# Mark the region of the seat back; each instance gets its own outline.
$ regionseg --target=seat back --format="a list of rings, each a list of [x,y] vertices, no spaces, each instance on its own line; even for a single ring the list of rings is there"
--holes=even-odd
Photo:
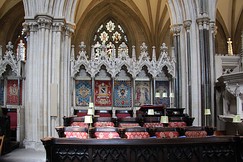
[[[149,138],[150,136],[150,134],[148,133],[146,128],[142,127],[137,127],[133,128],[126,128],[125,131],[125,137],[128,139],[140,139]]]
[[[64,133],[67,139],[68,138],[74,138],[87,139],[88,137],[87,128],[77,127],[71,126],[69,127],[65,127],[64,129]]]
[[[114,127],[104,127],[100,128],[102,127],[97,128],[99,127],[95,128],[94,133],[94,137],[97,139],[109,139],[116,138],[120,138],[120,136],[118,132],[118,128]]]

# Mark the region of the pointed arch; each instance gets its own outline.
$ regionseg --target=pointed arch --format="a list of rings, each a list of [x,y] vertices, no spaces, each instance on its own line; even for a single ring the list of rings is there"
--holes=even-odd
[[[87,53],[90,53],[90,49],[91,49],[90,45],[92,41],[92,37],[95,33],[101,23],[106,21],[108,19],[113,19],[117,21],[124,29],[127,35],[129,42],[128,46],[130,50],[134,44],[136,48],[136,51],[139,51],[139,46],[144,42],[146,42],[149,46],[153,46],[151,44],[150,36],[149,38],[150,33],[148,28],[146,25],[136,13],[129,7],[123,3],[119,1],[119,2],[115,1],[115,3],[107,2],[108,1],[103,1],[97,5],[92,8],[93,7],[88,7],[90,10],[84,13],[83,17],[77,22],[77,26],[72,42],[75,46],[76,51],[77,47],[80,42],[84,41],[87,46]],[[97,14],[92,14],[92,13],[96,13]]]

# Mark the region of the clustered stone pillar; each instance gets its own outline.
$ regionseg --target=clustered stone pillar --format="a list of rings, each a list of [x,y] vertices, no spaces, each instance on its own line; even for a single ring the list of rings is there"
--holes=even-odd
[[[56,136],[55,126],[61,125],[63,116],[68,116],[69,112],[68,111],[71,105],[70,77],[70,70],[71,34],[74,28],[72,25],[66,23],[64,19],[56,19],[47,15],[38,15],[33,19],[26,19],[23,25],[25,30],[28,34],[28,47],[26,65],[26,79],[25,116],[26,116],[25,120],[26,134],[24,144],[27,148],[34,148],[38,149],[41,145],[40,139],[47,136]]]
[[[211,90],[211,63],[210,50],[209,41],[210,43],[209,36],[209,18],[207,17],[201,17],[203,18],[198,18],[197,21],[199,28],[199,36],[200,62],[201,82],[201,108],[202,116],[201,116],[203,125],[204,124],[207,124],[205,120],[205,113],[204,115],[205,109],[212,109]]]
[[[192,113],[192,92],[191,77],[192,77],[191,72],[191,41],[190,36],[191,38],[190,32],[191,22],[192,24],[191,20],[188,20],[184,21],[184,26],[186,30],[186,43],[187,47],[186,45],[187,57],[187,69],[188,73],[187,78],[187,83],[188,99],[188,106],[189,114],[191,117]]]
[[[174,106],[177,107],[182,107],[182,82],[181,61],[180,38],[181,26],[183,25],[177,24],[172,26],[171,25],[171,30],[173,34],[173,39],[174,51],[176,63],[175,72],[176,70],[176,76],[174,82],[174,93],[175,91]]]

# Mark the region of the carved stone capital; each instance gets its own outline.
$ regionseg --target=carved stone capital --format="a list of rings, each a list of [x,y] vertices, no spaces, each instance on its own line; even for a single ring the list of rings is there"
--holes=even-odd
[[[183,22],[184,28],[188,31],[189,31],[191,26],[192,22],[191,20],[186,20]]]
[[[29,34],[29,32],[36,32],[38,28],[38,25],[36,21],[34,20],[27,20],[22,24],[23,28],[23,30],[28,36]]]
[[[196,20],[199,26],[199,30],[205,29],[209,30],[209,23],[210,19],[207,17],[201,17]]]
[[[215,22],[210,22],[211,33],[215,35],[213,36],[216,36],[218,27],[216,26]]]
[[[52,17],[45,15],[38,15],[35,17],[38,24],[38,27],[39,29],[42,28],[50,29],[51,27],[52,21]]]
[[[174,36],[179,35],[180,35],[181,30],[182,26],[182,24],[175,24],[177,25],[172,25],[171,28],[171,32],[172,32]]]
[[[65,34],[71,36],[74,32],[76,28],[76,25],[75,24],[67,23],[65,25],[65,30],[66,28]]]
[[[61,32],[64,31],[65,27],[65,23],[64,19],[55,19],[54,21],[53,19],[52,27],[53,31],[57,32]]]

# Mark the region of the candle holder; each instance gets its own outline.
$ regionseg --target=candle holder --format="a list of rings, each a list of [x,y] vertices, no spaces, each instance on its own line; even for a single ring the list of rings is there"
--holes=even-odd
[[[92,126],[91,124],[93,123],[93,119],[92,116],[88,115],[86,117],[85,115],[84,122],[85,123],[89,124],[88,125],[88,139],[90,136],[89,130],[93,127]]]
[[[167,116],[163,115],[165,116],[161,116],[160,121],[161,124],[162,122],[164,126],[167,127],[168,127],[169,119],[168,121],[168,116]]]
[[[240,115],[235,115],[233,118],[232,124],[233,123],[238,124],[242,122]],[[238,136],[240,135],[238,128],[236,126],[236,131],[235,135]]]

